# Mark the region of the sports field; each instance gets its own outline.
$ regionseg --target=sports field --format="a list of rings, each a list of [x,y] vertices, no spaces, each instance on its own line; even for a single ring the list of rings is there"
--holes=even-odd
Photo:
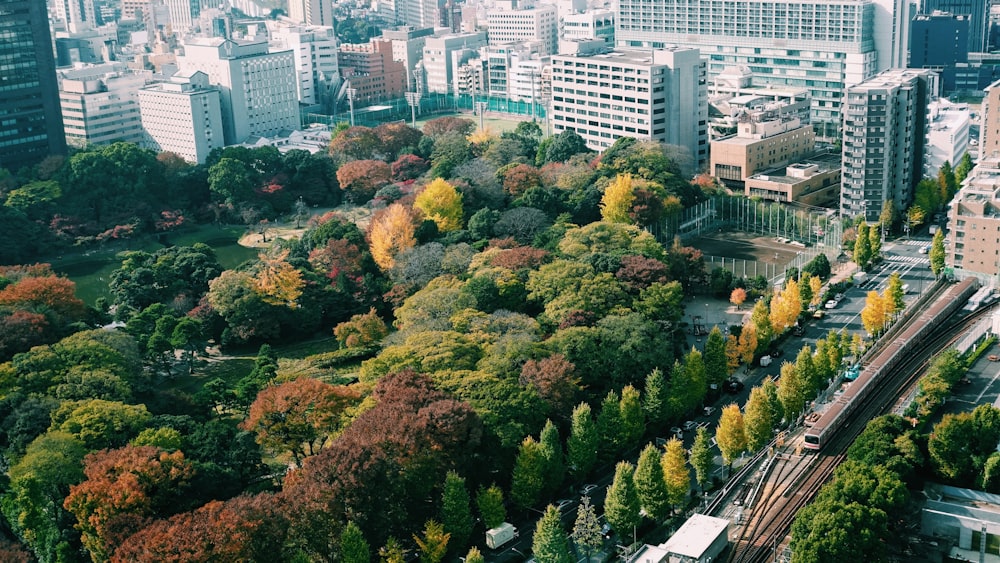
[[[766,263],[778,265],[784,265],[791,261],[798,253],[802,251],[802,247],[780,242],[773,237],[756,235],[749,233],[733,231],[724,231],[691,239],[686,244],[702,251],[705,255]]]
[[[498,117],[502,114],[491,114],[491,112],[487,112],[483,119],[483,125],[488,129],[496,133],[501,133],[505,131],[513,131],[521,121],[527,121],[531,119],[527,116],[522,120],[510,117]],[[427,121],[442,117],[460,117],[474,121],[478,126],[480,117],[470,112],[446,112],[444,113],[425,114],[424,116],[418,116],[416,123],[417,128],[422,128]],[[543,120],[537,120],[540,126],[545,132],[545,125]],[[407,119],[407,123],[411,122]]]

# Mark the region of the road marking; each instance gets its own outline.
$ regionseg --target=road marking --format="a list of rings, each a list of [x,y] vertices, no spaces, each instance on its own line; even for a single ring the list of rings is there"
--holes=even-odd
[[[998,371],[988,385],[984,387],[982,392],[981,392],[975,401],[977,405],[979,402],[986,393],[987,389],[991,387],[1000,377],[1000,371]]]

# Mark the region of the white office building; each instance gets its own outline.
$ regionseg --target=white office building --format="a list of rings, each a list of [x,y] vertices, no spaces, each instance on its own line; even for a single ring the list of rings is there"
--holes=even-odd
[[[558,41],[558,22],[556,6],[544,4],[535,6],[528,2],[518,2],[518,0],[497,0],[493,8],[487,10],[488,40],[491,47],[515,43],[540,42],[542,56],[557,53]]]
[[[311,26],[332,26],[334,22],[333,11],[333,2],[330,0],[288,0],[288,17],[293,21]]]
[[[238,42],[221,38],[194,38],[184,44],[184,55],[176,58],[181,71],[189,73],[200,70],[207,75],[211,84],[218,86],[220,91],[226,144],[238,144],[251,135],[270,136],[285,131],[299,128],[298,93],[295,57],[291,50],[269,52],[267,41]]]
[[[276,21],[268,21],[268,27],[271,38],[271,48],[275,51],[292,50],[297,77],[296,84],[299,102],[304,105],[323,105],[330,109],[340,83],[338,57],[338,41],[332,27],[299,25],[283,18]]]
[[[608,53],[552,56],[551,113],[554,133],[572,129],[583,138],[591,149],[604,150],[618,138],[624,136],[687,147],[698,170],[708,160],[707,119],[707,96],[704,64],[697,49],[673,48],[649,51],[617,49]]]
[[[430,93],[455,93],[454,79],[457,74],[457,69],[469,60],[478,56],[478,50],[487,44],[486,32],[450,34],[442,36],[427,37],[423,50],[422,70],[425,81],[424,91]]]
[[[567,41],[594,40],[602,40],[611,48],[615,43],[615,12],[607,9],[595,9],[579,13],[560,15],[560,39]]]
[[[194,28],[201,12],[201,0],[163,0],[168,11],[171,27],[174,32],[184,33]]]
[[[970,149],[970,127],[972,123],[971,113],[968,104],[953,103],[943,98],[928,103],[928,128],[924,162],[924,177],[936,178],[939,169],[947,160],[954,169]]]
[[[210,85],[207,74],[197,71],[188,73],[180,72],[171,77],[169,82],[161,83],[141,89],[138,94],[142,123],[145,133],[142,145],[152,150],[173,152],[190,162],[203,163],[213,149],[223,147],[223,122],[221,110],[221,98],[219,89]]]
[[[616,31],[616,44],[625,47],[658,48],[669,44],[700,49],[707,62],[708,76],[713,76],[734,65],[747,65],[765,84],[809,88],[812,101],[812,123],[819,137],[832,140],[839,136],[842,98],[845,89],[889,68],[906,66],[911,8],[905,0],[763,0],[756,2],[732,0],[620,0]]]
[[[94,145],[104,145],[119,141],[139,143],[142,139],[143,132],[139,109],[137,92],[151,79],[151,73],[146,72],[134,73],[123,64],[117,63],[60,72],[61,81],[59,95],[67,145],[83,148]]]
[[[877,222],[885,202],[891,200],[896,209],[902,211],[911,205],[916,184],[923,178],[924,145],[927,133],[927,111],[929,100],[934,90],[935,74],[929,70],[907,69],[892,69],[847,89],[844,111],[843,151],[842,155],[843,169],[840,210],[842,215],[852,217],[863,214],[868,222]]]

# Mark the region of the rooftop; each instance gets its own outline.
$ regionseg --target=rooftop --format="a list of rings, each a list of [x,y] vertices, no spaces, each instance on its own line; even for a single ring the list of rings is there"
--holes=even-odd
[[[697,559],[701,557],[719,536],[724,533],[728,534],[729,520],[717,518],[700,514],[693,514],[661,547],[669,553]]]

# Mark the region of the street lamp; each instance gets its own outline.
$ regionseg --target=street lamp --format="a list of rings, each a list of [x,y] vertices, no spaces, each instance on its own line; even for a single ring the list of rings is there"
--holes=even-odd
[[[354,100],[358,90],[354,88],[348,87],[346,91],[349,103],[350,117],[350,123],[352,127],[355,126]]]

